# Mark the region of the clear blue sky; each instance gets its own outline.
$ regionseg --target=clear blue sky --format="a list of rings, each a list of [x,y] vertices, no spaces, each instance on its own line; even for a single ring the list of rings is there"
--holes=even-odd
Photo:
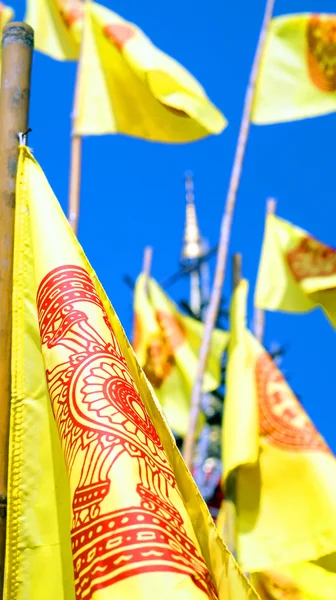
[[[153,275],[161,281],[174,272],[178,266],[184,219],[184,171],[194,171],[198,214],[202,232],[212,245],[216,244],[239,126],[244,94],[264,8],[264,0],[225,2],[221,0],[171,0],[167,3],[150,0],[100,0],[107,6],[124,17],[138,24],[159,47],[178,60],[198,78],[215,104],[223,111],[230,125],[221,136],[182,146],[165,146],[117,136],[93,137],[84,140],[82,199],[79,238],[89,259],[96,270],[126,330],[130,335],[132,318],[130,291],[121,280],[126,272],[135,278],[141,268],[143,249],[148,243],[154,247]],[[306,229],[326,243],[336,246],[335,162],[336,114],[329,116],[294,123],[252,128],[234,222],[231,252],[243,252],[244,274],[251,283],[250,302],[251,318],[254,286],[262,238],[266,196],[277,197],[279,215]],[[284,366],[292,384],[318,427],[336,452],[336,382],[335,361],[336,335],[320,310],[308,315],[299,316],[268,313],[266,343],[276,341],[289,347]],[[29,141],[63,207],[67,206],[70,120],[76,64],[59,63],[37,53],[34,58],[30,124],[33,130]],[[332,12],[336,8],[333,0],[277,0],[275,15],[293,12]],[[177,300],[188,293],[185,282],[172,287],[170,293]],[[24,15],[24,0],[10,0],[19,21]],[[230,271],[225,286],[225,296],[230,295]]]

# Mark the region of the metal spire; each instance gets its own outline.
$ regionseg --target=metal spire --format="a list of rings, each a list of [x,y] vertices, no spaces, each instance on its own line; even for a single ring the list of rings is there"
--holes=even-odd
[[[199,230],[194,199],[194,186],[192,173],[188,172],[185,176],[186,206],[186,217],[181,260],[182,263],[186,263],[200,258],[205,252],[204,244]]]

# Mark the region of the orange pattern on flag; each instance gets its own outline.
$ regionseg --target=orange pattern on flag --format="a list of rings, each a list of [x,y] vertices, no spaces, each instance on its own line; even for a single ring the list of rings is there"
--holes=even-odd
[[[255,371],[260,424],[260,434],[269,443],[284,450],[317,450],[330,453],[328,446],[311,421],[294,395],[288,393],[289,389],[284,378],[268,354],[264,351],[256,362]]]
[[[145,373],[149,380],[155,388],[159,389],[170,374],[172,367],[176,365],[174,353],[185,341],[186,335],[181,324],[175,316],[161,310],[157,310],[155,314],[158,326],[158,331],[152,334],[148,342],[146,350],[146,360],[143,367]],[[133,345],[135,352],[139,351],[143,334],[140,330],[141,325],[139,317],[135,314],[134,321],[134,340]]]
[[[176,572],[188,575],[197,587],[214,600],[217,596],[211,577],[201,556],[184,528],[183,519],[171,500],[170,494],[177,489],[176,481],[160,440],[140,398],[103,306],[97,294],[93,283],[86,271],[78,266],[66,265],[49,272],[39,286],[37,301],[42,347],[44,353],[62,349],[62,361],[51,370],[46,370],[53,411],[58,427],[71,483],[75,488],[73,498],[72,546],[77,598],[91,598],[95,591],[139,573],[160,572]],[[136,490],[139,503],[107,512],[103,502],[110,492],[112,470],[120,460],[125,464],[127,459],[138,464]],[[81,459],[81,468],[79,472],[72,468]],[[97,316],[105,326],[97,329]],[[96,319],[91,322],[92,306],[95,310]]]
[[[135,30],[131,28],[131,27],[127,25],[115,24],[109,24],[104,27],[104,32],[107,37],[111,40],[118,49],[122,51],[124,46],[135,34]]]
[[[77,22],[83,21],[84,15],[84,11],[83,2],[80,0],[55,0],[57,6],[60,12],[60,14],[65,24],[69,29]]]
[[[304,600],[300,590],[292,580],[290,577],[274,572],[267,572],[263,573],[258,573],[253,575],[252,580],[256,590],[260,596],[262,600]]]
[[[289,266],[296,280],[299,282],[307,278],[316,277],[326,277],[330,275],[336,274],[336,250],[317,240],[311,236],[306,236],[300,240],[297,246],[287,253],[287,258]]]
[[[309,74],[312,81],[322,92],[332,92],[336,91],[336,17],[332,16],[327,16],[324,18],[318,15],[312,15],[307,24],[307,58]]]

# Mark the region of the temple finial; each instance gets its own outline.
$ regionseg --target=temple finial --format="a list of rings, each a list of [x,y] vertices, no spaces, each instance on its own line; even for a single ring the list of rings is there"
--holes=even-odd
[[[199,228],[197,218],[194,197],[194,185],[192,173],[187,172],[185,176],[186,206],[186,217],[182,252],[181,257],[182,261],[194,260],[200,258],[204,253],[204,247]]]

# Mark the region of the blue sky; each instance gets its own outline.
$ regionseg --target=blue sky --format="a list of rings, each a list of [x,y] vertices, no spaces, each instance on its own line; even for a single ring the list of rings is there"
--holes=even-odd
[[[160,282],[177,270],[184,222],[184,171],[194,171],[198,215],[203,235],[214,245],[218,238],[220,224],[239,126],[244,95],[264,8],[264,0],[225,2],[218,0],[171,0],[167,3],[150,0],[100,0],[107,6],[125,18],[137,23],[158,46],[178,60],[198,78],[215,104],[222,110],[229,121],[229,126],[221,136],[182,146],[165,146],[119,136],[90,137],[84,140],[82,193],[79,239],[98,274],[128,334],[132,323],[132,300],[130,291],[121,279],[126,272],[135,278],[141,268],[144,247],[148,244],[154,247],[153,274]],[[250,318],[252,318],[253,294],[263,231],[266,198],[273,195],[278,201],[278,214],[307,230],[326,243],[336,246],[336,217],[335,152],[336,114],[300,122],[252,128],[247,151],[234,221],[231,252],[243,252],[243,275],[250,280]],[[336,342],[335,333],[320,310],[301,316],[267,313],[266,344],[276,341],[289,347],[284,364],[289,380],[318,427],[336,452],[336,379],[334,370]],[[70,121],[75,75],[75,63],[59,63],[36,52],[34,57],[30,123],[33,130],[29,141],[64,209],[67,207]],[[331,12],[336,9],[333,0],[277,0],[275,10],[276,15],[292,12]],[[169,290],[175,300],[188,295],[187,282],[180,282]],[[25,0],[11,0],[18,21],[24,17]],[[231,280],[229,269],[224,294],[229,297]]]

